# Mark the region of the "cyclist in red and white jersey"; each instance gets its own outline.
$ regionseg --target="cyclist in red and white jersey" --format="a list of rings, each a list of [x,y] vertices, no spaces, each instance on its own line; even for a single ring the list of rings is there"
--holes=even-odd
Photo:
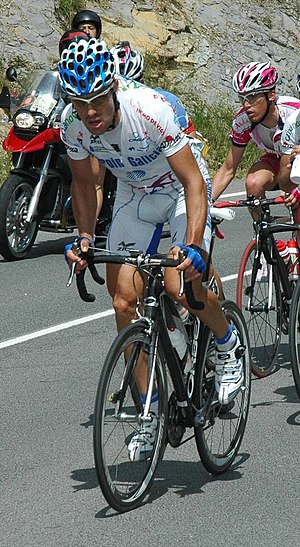
[[[250,168],[246,178],[246,194],[260,197],[264,196],[266,190],[272,190],[277,184],[277,178],[280,162],[280,138],[284,123],[295,110],[300,109],[300,100],[294,97],[276,95],[276,84],[278,80],[278,73],[275,67],[271,66],[270,62],[260,63],[253,62],[241,67],[233,77],[233,89],[238,94],[242,107],[234,118],[230,135],[231,146],[227,156],[222,165],[215,174],[213,181],[213,199],[218,198],[234,177],[247,145],[251,142],[264,153]]]

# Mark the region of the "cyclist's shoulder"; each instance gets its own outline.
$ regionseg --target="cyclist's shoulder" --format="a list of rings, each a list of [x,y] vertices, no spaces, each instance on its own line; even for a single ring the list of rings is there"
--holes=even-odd
[[[236,112],[233,118],[233,124],[235,123],[237,124],[242,123],[244,126],[244,124],[248,124],[248,126],[251,126],[251,122],[250,122],[245,110],[246,109],[242,107]]]
[[[80,121],[76,112],[71,103],[70,103],[65,106],[65,107],[62,112],[61,117],[61,123],[66,125],[68,127],[73,123],[78,122]]]
[[[298,98],[291,96],[284,95],[276,98],[276,104],[278,109],[281,116],[289,116],[292,112],[297,111],[300,109],[300,101]]]
[[[240,133],[247,132],[251,130],[251,123],[248,117],[244,108],[241,108],[234,116],[232,123],[232,130],[235,132]]]

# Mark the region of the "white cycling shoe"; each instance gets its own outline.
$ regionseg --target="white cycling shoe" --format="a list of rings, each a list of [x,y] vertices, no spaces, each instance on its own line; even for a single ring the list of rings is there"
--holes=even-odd
[[[237,394],[244,382],[243,365],[241,359],[244,350],[241,346],[238,334],[234,346],[230,351],[222,352],[217,346],[215,349],[215,388],[218,394],[218,399],[220,404],[227,405]]]
[[[130,461],[143,461],[149,457],[153,451],[157,428],[158,422],[157,416],[153,413],[150,413],[151,417],[151,421],[144,421],[144,422],[133,436],[130,441],[128,445],[128,454]]]

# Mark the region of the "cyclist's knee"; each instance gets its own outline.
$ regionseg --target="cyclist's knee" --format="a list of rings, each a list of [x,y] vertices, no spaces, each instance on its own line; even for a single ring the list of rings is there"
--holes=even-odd
[[[251,195],[257,197],[263,197],[265,194],[264,186],[262,182],[252,175],[248,175],[247,179],[246,180],[246,190],[248,195]]]
[[[115,313],[118,315],[126,316],[127,315],[131,316],[132,314],[132,310],[134,310],[136,306],[136,299],[134,298],[130,298],[130,295],[126,295],[118,294],[118,293],[114,295],[112,303]]]
[[[246,180],[246,188],[247,194],[257,197],[264,197],[266,190],[270,190],[274,184],[274,177],[270,172],[270,176],[268,180],[262,180],[262,179],[257,172],[255,173],[248,173]]]

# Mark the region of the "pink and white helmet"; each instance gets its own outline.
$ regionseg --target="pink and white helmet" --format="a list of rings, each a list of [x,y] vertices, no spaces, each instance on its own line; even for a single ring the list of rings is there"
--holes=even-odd
[[[243,65],[236,73],[233,78],[233,88],[236,93],[244,94],[247,93],[253,93],[261,91],[268,91],[274,88],[278,79],[278,73],[275,67],[271,66],[270,62],[260,63],[251,62],[246,65]]]

